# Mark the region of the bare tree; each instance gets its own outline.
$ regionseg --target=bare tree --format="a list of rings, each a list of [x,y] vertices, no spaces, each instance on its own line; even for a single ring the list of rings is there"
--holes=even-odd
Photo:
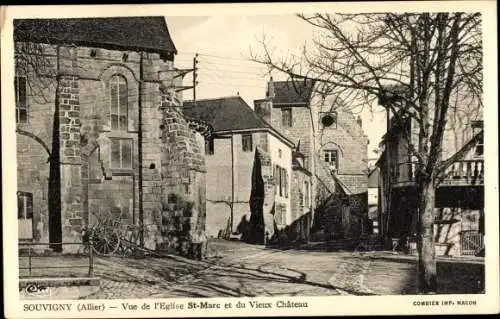
[[[391,112],[393,124],[403,126],[410,120],[414,126],[413,130],[405,132],[408,150],[418,163],[416,176],[419,198],[419,245],[419,288],[422,293],[435,293],[437,289],[436,264],[433,232],[435,197],[435,191],[440,182],[447,167],[475,145],[482,137],[482,133],[476,135],[458,153],[447,159],[442,158],[443,138],[449,116],[461,112],[478,112],[482,107],[482,64],[481,15],[477,13],[421,13],[329,14],[297,15],[303,20],[316,27],[317,33],[310,48],[305,47],[300,57],[291,55],[276,57],[275,50],[265,38],[261,42],[264,52],[260,54],[251,53],[251,59],[287,74],[296,81],[314,80],[317,84],[315,93],[339,96],[347,107],[374,107],[377,103]],[[459,96],[468,96],[467,102]]]

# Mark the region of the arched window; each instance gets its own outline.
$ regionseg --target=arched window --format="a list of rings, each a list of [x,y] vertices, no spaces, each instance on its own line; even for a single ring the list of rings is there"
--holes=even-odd
[[[127,118],[128,96],[127,84],[126,80],[123,76],[119,75],[113,75],[109,81],[110,92],[111,114],[111,130],[126,131],[128,124]]]

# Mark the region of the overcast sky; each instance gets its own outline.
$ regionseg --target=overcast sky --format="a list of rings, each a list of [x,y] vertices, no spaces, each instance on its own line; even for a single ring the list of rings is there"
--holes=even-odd
[[[176,67],[187,68],[192,68],[194,53],[199,53],[199,68],[197,92],[197,99],[231,96],[238,94],[252,107],[253,100],[263,98],[269,76],[266,67],[248,60],[250,49],[257,51],[263,47],[259,42],[265,33],[267,39],[277,48],[279,54],[284,53],[300,54],[303,45],[310,45],[315,31],[313,27],[293,15],[216,15],[211,16],[167,16],[166,20],[172,37],[178,51],[175,61]],[[368,148],[368,158],[377,157],[372,151],[377,147],[381,137],[385,132],[385,112],[372,113],[365,109],[361,115],[363,122],[363,128],[370,141]],[[286,79],[283,74],[272,72],[273,79]],[[192,99],[192,90],[184,92],[184,99]],[[186,76],[184,85],[190,85],[192,81],[192,76]]]

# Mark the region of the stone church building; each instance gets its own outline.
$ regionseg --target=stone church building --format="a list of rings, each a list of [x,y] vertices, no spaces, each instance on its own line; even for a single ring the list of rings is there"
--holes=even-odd
[[[83,227],[113,223],[117,229],[138,228],[142,235],[139,244],[151,249],[166,251],[177,250],[189,232],[205,230],[205,180],[204,139],[211,134],[211,126],[199,120],[186,119],[182,112],[182,77],[188,71],[176,69],[174,59],[177,52],[163,17],[123,17],[119,18],[50,19],[15,20],[16,76],[15,75],[19,240],[50,244],[54,251],[73,251],[75,246],[59,244],[70,242],[81,242]]]

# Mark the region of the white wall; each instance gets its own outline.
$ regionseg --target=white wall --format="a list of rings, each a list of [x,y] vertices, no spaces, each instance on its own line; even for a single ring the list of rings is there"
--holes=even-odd
[[[212,233],[216,234],[219,228],[225,227],[229,213],[229,208],[226,204],[217,202],[231,200],[231,193],[232,176],[231,167],[231,139],[215,139],[214,144],[214,155],[206,155],[206,166],[207,172],[206,176],[207,190],[207,224],[207,229],[211,229]],[[233,134],[234,185],[234,204],[240,208],[234,211],[233,230],[235,230],[242,217],[246,214],[249,220],[250,214],[250,209],[249,202],[251,190],[251,184],[252,172],[256,146],[260,144],[260,136],[261,132],[252,133],[253,145],[253,150],[250,152],[243,152],[242,145],[242,134]],[[268,140],[268,147],[271,157],[273,168],[274,164],[286,169],[288,173],[288,197],[276,195],[275,198],[276,203],[284,204],[287,208],[285,216],[286,223],[290,225],[291,219],[291,192],[292,172],[291,168],[292,162],[292,149],[276,137],[267,132]],[[279,155],[279,150],[281,150],[281,158]]]
[[[269,139],[269,149],[273,166],[278,165],[286,170],[288,175],[288,196],[279,196],[279,192],[276,193],[275,198],[276,203],[284,204],[287,207],[285,221],[288,226],[291,222],[291,192],[290,192],[292,177],[292,149],[278,138],[268,133]],[[279,157],[279,150],[281,150],[281,157]]]
[[[378,205],[378,188],[376,188],[370,187],[372,188],[368,188],[368,205]]]

